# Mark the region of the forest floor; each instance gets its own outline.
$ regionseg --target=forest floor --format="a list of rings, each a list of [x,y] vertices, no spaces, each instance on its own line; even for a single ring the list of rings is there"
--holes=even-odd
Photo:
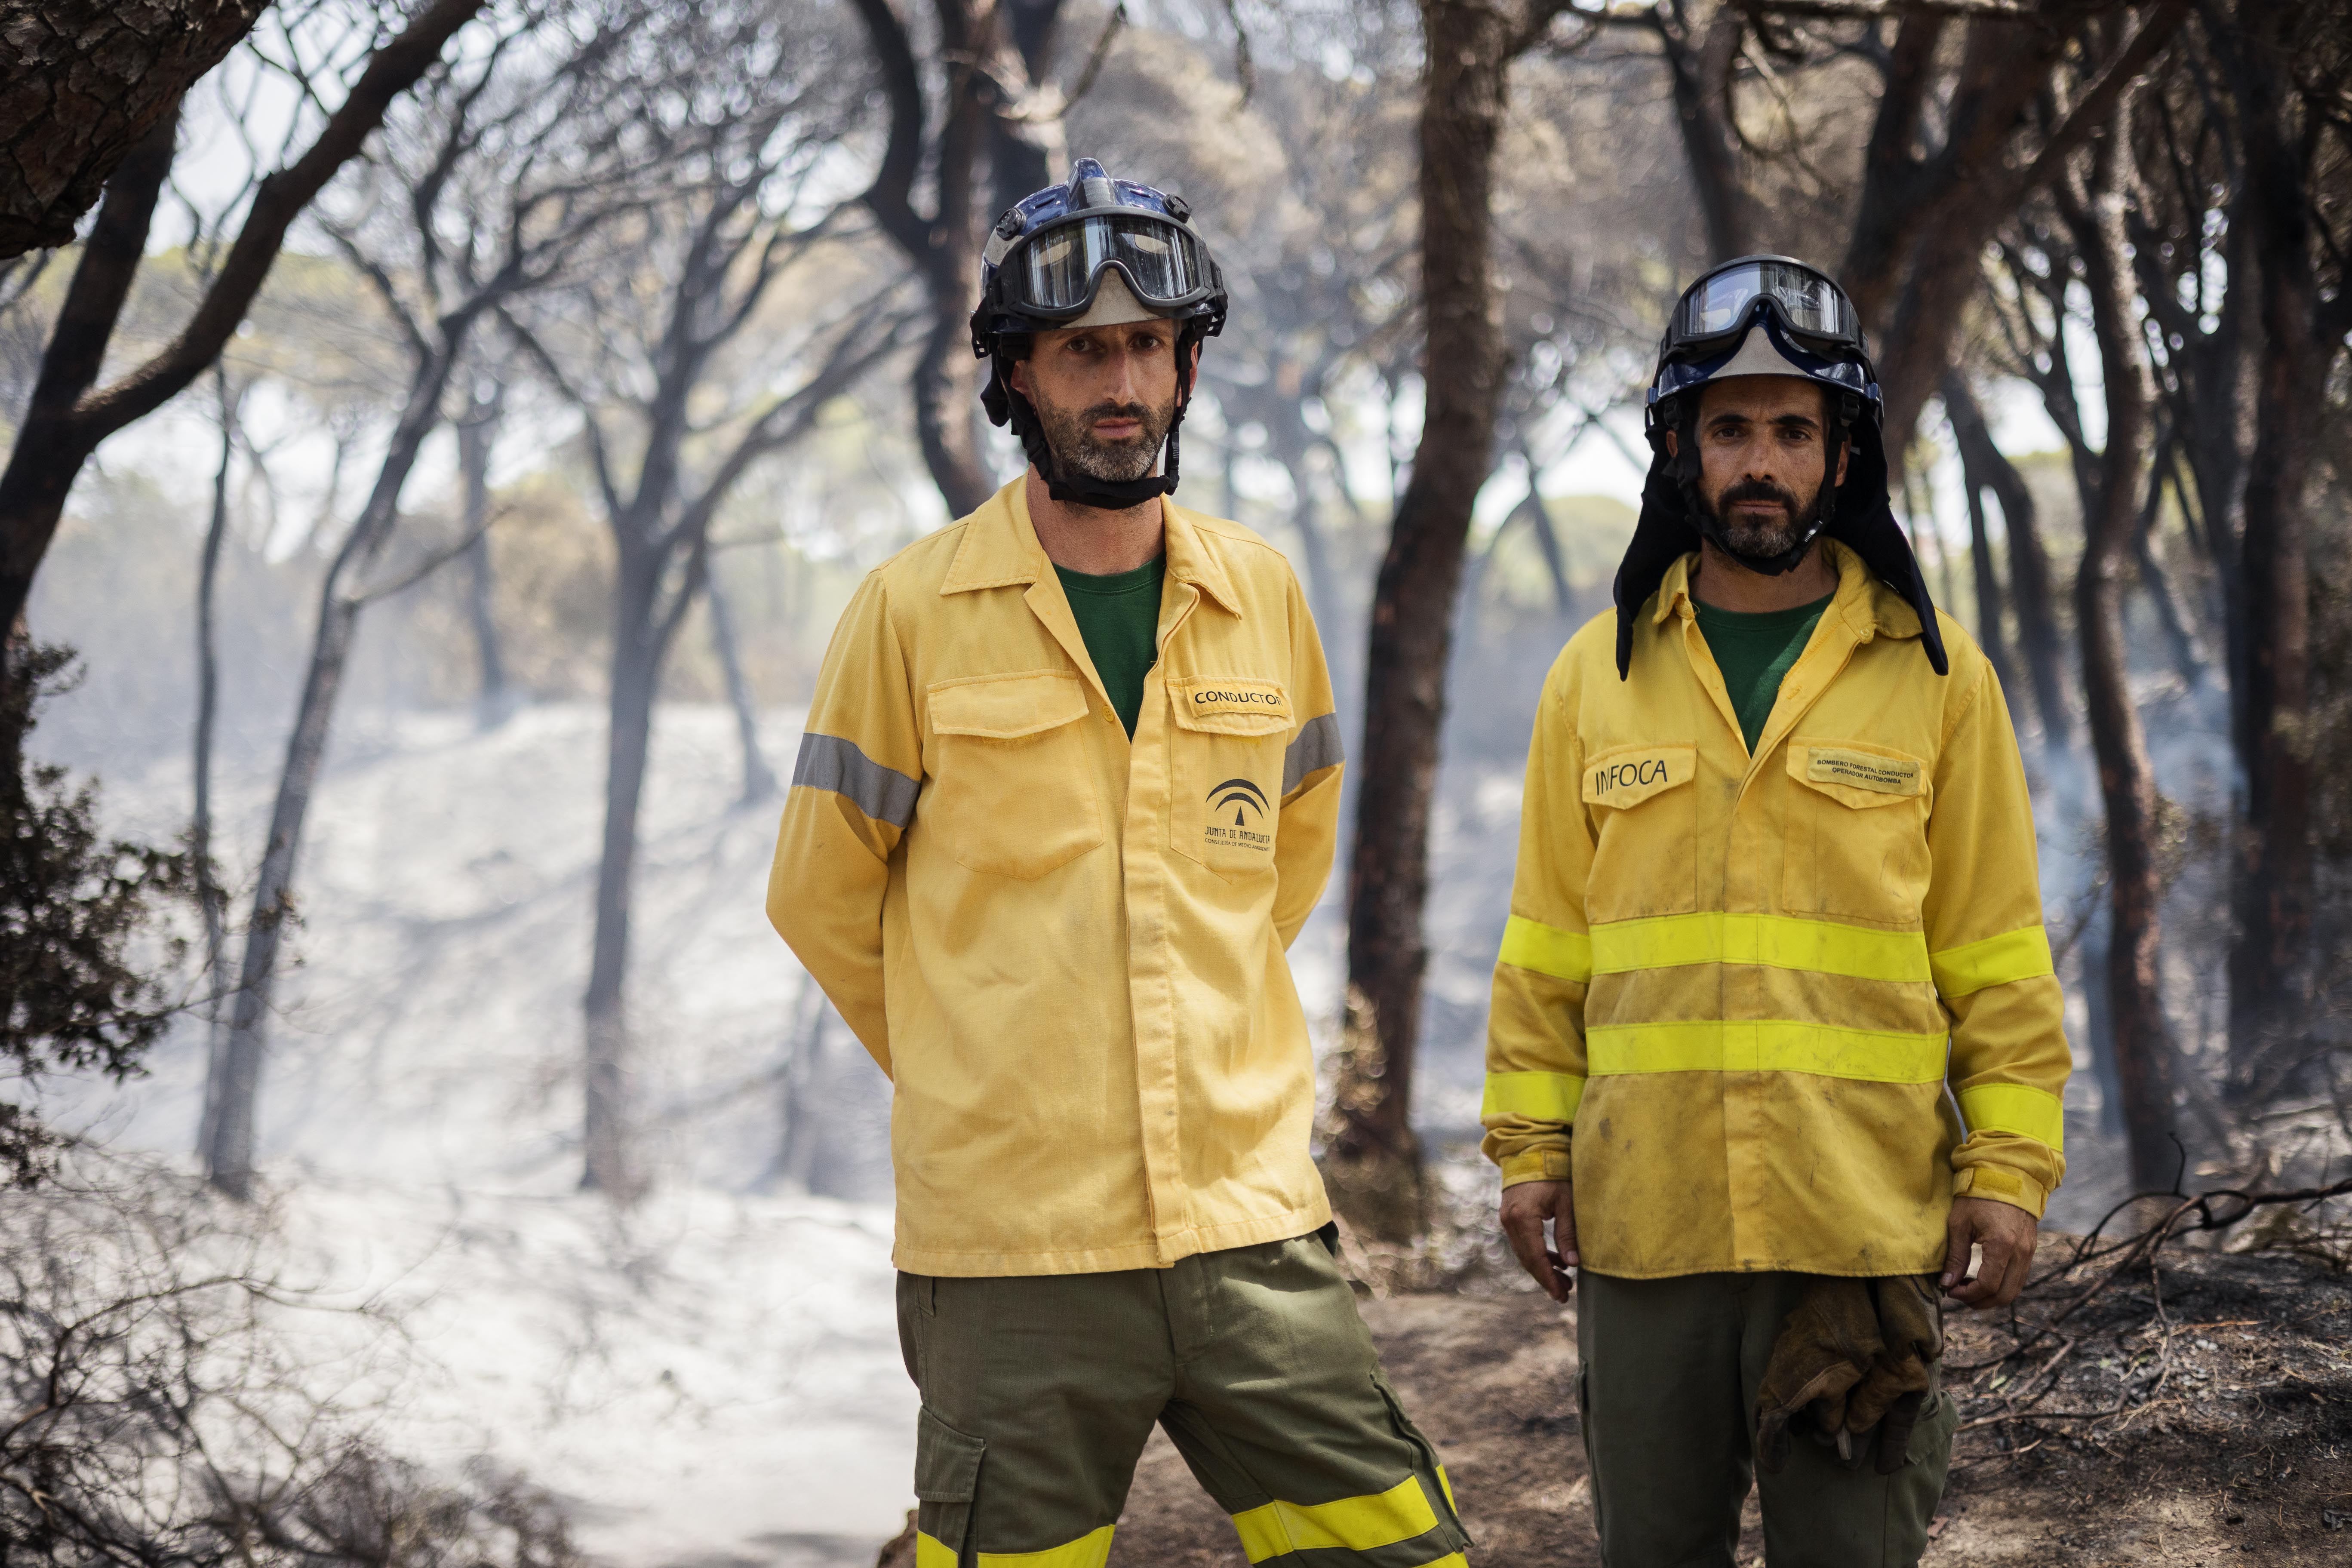
[[[2153,1256],[2099,1258],[2041,1281],[2016,1311],[1948,1320],[1947,1382],[1961,1397],[1962,1428],[1927,1565],[2340,1564],[2352,1560],[2352,1278],[2317,1259],[2279,1250],[2233,1256],[2173,1245]],[[1497,1294],[1395,1295],[1361,1303],[1388,1369],[1414,1416],[1443,1453],[1481,1568],[1563,1568],[1600,1563],[1573,1392],[1577,1363],[1573,1308],[1558,1308],[1531,1291]],[[1195,1486],[1165,1437],[1154,1436],[1110,1555],[1112,1568],[1221,1568],[1244,1563],[1228,1523]],[[1743,1567],[1764,1561],[1752,1492],[1737,1559]],[[2043,1259],[2056,1261],[2073,1238],[2045,1235]]]

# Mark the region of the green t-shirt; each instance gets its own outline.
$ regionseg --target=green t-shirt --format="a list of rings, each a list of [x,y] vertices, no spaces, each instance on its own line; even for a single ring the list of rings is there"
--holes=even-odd
[[[1164,554],[1132,571],[1107,575],[1084,574],[1055,565],[1055,570],[1087,648],[1114,709],[1131,740],[1139,719],[1145,677],[1156,661],[1158,627],[1165,572]]]
[[[1833,594],[1808,605],[1778,611],[1746,613],[1723,610],[1693,599],[1698,625],[1722,674],[1748,748],[1752,752],[1769,719],[1784,677],[1801,653],[1822,614],[1832,601]]]

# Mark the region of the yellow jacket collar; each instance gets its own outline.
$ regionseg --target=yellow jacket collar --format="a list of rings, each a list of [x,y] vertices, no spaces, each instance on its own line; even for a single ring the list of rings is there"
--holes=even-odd
[[[1854,552],[1837,540],[1824,538],[1822,542],[1840,577],[1831,607],[1849,625],[1858,640],[1867,644],[1875,635],[1896,638],[1916,637],[1921,629],[1917,615],[1901,596],[1873,576]],[[1695,616],[1695,600],[1691,592],[1691,574],[1698,554],[1694,551],[1669,566],[1659,586],[1653,623],[1663,623],[1670,615]]]
[[[1007,483],[970,517],[954,559],[940,585],[941,595],[1013,584],[1032,584],[1051,575],[1052,563],[1036,537],[1026,503],[1025,475]],[[1240,600],[1209,538],[1188,512],[1163,498],[1164,545],[1170,575],[1196,588],[1237,618],[1242,613]]]

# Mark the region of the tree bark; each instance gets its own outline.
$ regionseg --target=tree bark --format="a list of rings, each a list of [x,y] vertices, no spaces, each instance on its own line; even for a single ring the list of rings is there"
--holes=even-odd
[[[1501,7],[1471,0],[1423,0],[1426,62],[1420,126],[1423,287],[1427,316],[1424,426],[1376,584],[1366,663],[1366,710],[1349,892],[1347,1017],[1325,1175],[1342,1211],[1370,1234],[1400,1241],[1420,1234],[1425,1224],[1421,1150],[1409,1121],[1426,946],[1421,924],[1428,885],[1428,833],[1454,614],[1474,501],[1489,471],[1504,363],[1491,264],[1493,161],[1505,110],[1512,29]]]
[[[126,159],[164,121],[174,119],[184,90],[218,63],[254,25],[268,0],[0,0],[0,259],[71,243],[78,224]]]
[[[2096,510],[2085,515],[2085,547],[2075,594],[2087,713],[2105,814],[2112,905],[2107,975],[2114,1041],[2133,1181],[2143,1191],[2168,1190],[2176,1176],[2173,1047],[2161,1000],[2159,967],[2161,882],[2157,852],[2158,797],[2142,728],[2130,693],[2122,620],[2126,577],[2146,473],[2151,390],[2126,268],[2122,195],[2103,177],[2080,207],[2063,200],[2083,260],[2101,360],[2108,420]],[[2113,156],[2112,142],[2099,150],[2102,164]]]
[[[404,410],[371,495],[325,574],[311,657],[289,743],[252,904],[226,1044],[218,1059],[218,1081],[207,1085],[211,1138],[205,1152],[207,1180],[217,1189],[239,1202],[251,1198],[257,1150],[257,1104],[278,956],[287,925],[295,916],[293,883],[300,839],[320,773],[353,637],[368,599],[350,580],[377,562],[398,521],[398,500],[425,438],[441,419],[440,400],[463,339],[466,317],[452,324],[457,337],[415,369]]]
[[[2236,737],[2245,774],[2243,819],[2238,837],[2232,900],[2235,931],[2229,961],[2231,1082],[2241,1095],[2256,1089],[2279,1035],[2299,1019],[2309,1001],[2314,862],[2311,844],[2309,723],[2310,599],[2305,489],[2326,403],[2326,379],[2336,344],[2322,348],[2319,289],[2314,268],[2312,140],[2296,134],[2291,52],[2298,31],[2294,6],[2240,5],[2240,26],[2215,29],[2239,100],[2246,179],[2245,216],[2258,278],[2262,342],[2255,366],[2255,445],[2245,481],[2240,563],[2247,653]]]
[[[2023,477],[1994,444],[1985,417],[1963,374],[1955,369],[1943,382],[1945,405],[1963,466],[1964,480],[1974,495],[1989,488],[2001,508],[2008,546],[2011,589],[2016,604],[2020,642],[2046,748],[2055,755],[2071,745],[2071,711],[2066,699],[2063,641],[2057,618],[2052,569],[2039,534],[2034,502]]]
[[[173,398],[215,361],[266,279],[291,223],[378,127],[390,105],[436,62],[450,37],[480,9],[485,0],[436,0],[373,54],[347,98],[300,158],[260,182],[237,237],[182,332],[147,362],[108,388],[90,391],[142,251],[155,195],[170,161],[167,139],[152,128],[140,146],[138,171],[126,185],[120,225],[110,227],[110,192],[68,295],[68,306],[45,354],[42,382],[57,381],[34,399],[0,480],[0,627],[17,623],[79,471],[103,439]],[[81,314],[73,313],[85,269],[92,269]]]

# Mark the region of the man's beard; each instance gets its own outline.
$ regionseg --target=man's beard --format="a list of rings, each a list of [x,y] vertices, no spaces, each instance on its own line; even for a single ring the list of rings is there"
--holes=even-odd
[[[1811,494],[1801,499],[1773,481],[1757,477],[1736,481],[1712,499],[1701,494],[1701,502],[1735,553],[1760,560],[1780,556],[1796,547],[1815,520],[1823,489],[1817,485]],[[1780,521],[1756,524],[1736,521],[1730,508],[1749,500],[1777,502],[1783,511]]]
[[[1173,396],[1164,408],[1154,409],[1144,404],[1104,401],[1073,413],[1033,398],[1048,445],[1065,475],[1113,483],[1139,480],[1150,474],[1175,412]],[[1102,440],[1092,434],[1095,422],[1113,417],[1138,421],[1141,427],[1137,436],[1124,440]]]

